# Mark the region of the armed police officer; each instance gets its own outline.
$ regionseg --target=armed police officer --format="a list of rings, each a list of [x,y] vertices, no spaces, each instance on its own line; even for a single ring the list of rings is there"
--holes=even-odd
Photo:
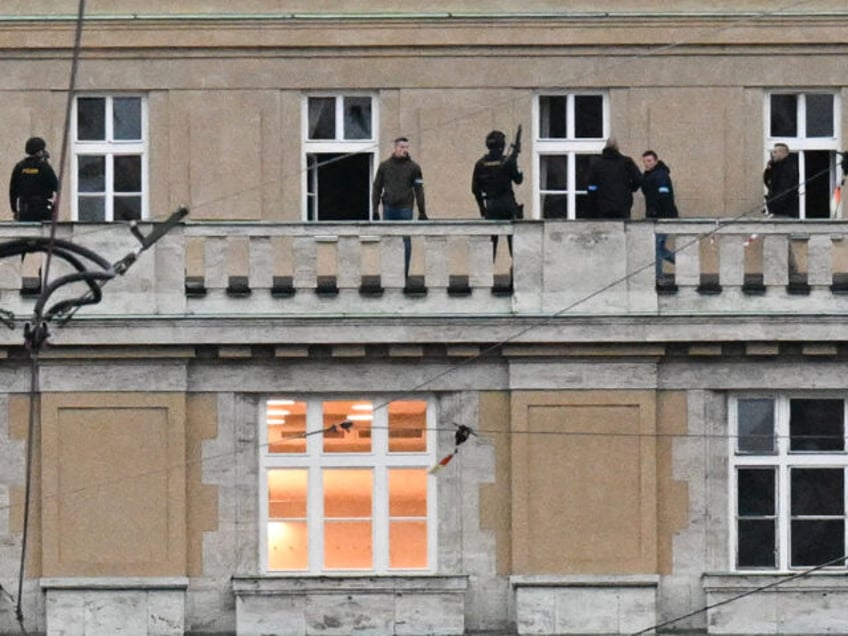
[[[11,209],[15,220],[26,222],[38,222],[50,220],[52,216],[52,199],[58,188],[58,179],[53,169],[48,162],[49,156],[44,139],[32,136],[25,144],[26,158],[16,164],[11,175],[9,192]]]
[[[517,159],[520,149],[520,136],[521,130],[520,125],[511,152],[508,156],[504,156],[505,142],[505,134],[498,130],[491,131],[486,137],[485,142],[488,152],[475,163],[473,172],[471,189],[477,203],[481,216],[488,220],[511,220],[522,217],[522,207],[517,204],[514,194],[512,184],[522,184],[523,175],[518,166]],[[493,245],[493,260],[497,254],[498,235],[493,235],[492,239]],[[508,234],[507,238],[510,255],[512,255],[512,236]]]

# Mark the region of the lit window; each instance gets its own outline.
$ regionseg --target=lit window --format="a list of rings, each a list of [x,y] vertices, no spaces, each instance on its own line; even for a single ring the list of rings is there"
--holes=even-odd
[[[538,178],[534,186],[535,216],[539,218],[564,218],[571,219],[585,217],[588,209],[587,182],[590,163],[601,151],[609,134],[608,98],[602,93],[539,94],[536,99],[534,168]]]
[[[305,194],[305,218],[310,221],[365,220],[370,219],[370,192],[375,162],[376,101],[369,95],[334,95],[330,96],[308,96],[305,100],[304,111]]]
[[[275,398],[266,401],[262,427],[265,433],[260,455],[267,505],[263,506],[263,549],[267,571],[321,572],[364,571],[379,573],[432,570],[436,532],[433,478],[428,471],[435,461],[435,435],[432,410],[424,400],[399,400],[386,403],[368,399],[306,400]]]
[[[731,478],[735,515],[733,538],[735,565],[737,569],[788,570],[824,564],[846,554],[846,473],[848,458],[845,453],[846,415],[845,400],[831,398],[756,397],[734,399],[731,405],[732,452],[731,457]],[[837,563],[834,567],[845,568],[845,563]]]
[[[147,198],[145,183],[147,179],[146,150],[146,102],[141,96],[81,96],[76,98],[73,111],[74,132],[72,157],[74,180],[73,218],[79,221],[99,222],[118,220],[137,220],[146,218]]]
[[[841,150],[840,119],[840,100],[837,94],[830,92],[775,92],[766,95],[765,152],[767,161],[776,143],[786,144],[791,152],[786,160],[792,163],[792,174],[798,174],[797,206],[794,195],[790,205],[785,205],[781,207],[787,214],[801,218],[829,218],[831,214],[830,204],[832,191],[841,174],[838,165],[837,151]]]

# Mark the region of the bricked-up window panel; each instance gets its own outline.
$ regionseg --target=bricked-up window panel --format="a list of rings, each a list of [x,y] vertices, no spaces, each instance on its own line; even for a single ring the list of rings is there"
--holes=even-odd
[[[433,570],[436,530],[434,488],[429,470],[435,463],[435,417],[427,400],[407,399],[387,402],[374,399],[303,399],[280,396],[266,400],[263,417],[265,436],[260,453],[264,490],[268,505],[263,507],[262,538],[265,571],[272,572],[326,573],[352,571],[379,573]]]
[[[831,209],[832,190],[841,176],[838,151],[842,150],[840,123],[841,109],[839,95],[832,92],[782,92],[767,92],[765,108],[765,159],[771,160],[775,144],[786,144],[790,154],[784,159],[776,157],[780,166],[775,174],[779,190],[770,193],[772,199],[776,199],[776,204],[768,207],[776,215],[806,219],[841,217],[845,216],[841,208]],[[791,191],[783,187],[784,181],[794,181],[796,188]]]
[[[146,99],[137,95],[90,95],[77,97],[74,103],[73,122],[72,167],[74,193],[72,211],[74,220],[93,222],[138,220],[147,217],[147,176]]]
[[[304,107],[303,145],[305,156],[306,174],[304,212],[305,219],[311,221],[366,220],[370,219],[370,190],[374,175],[377,121],[377,101],[370,95],[315,95],[306,97]]]
[[[734,567],[739,570],[787,571],[807,568],[834,561],[829,567],[843,571],[847,564],[841,559],[848,551],[846,536],[846,473],[848,462],[845,452],[846,410],[844,398],[831,396],[753,396],[733,398],[730,409],[731,453],[731,484],[735,518],[731,539]]]
[[[605,93],[538,94],[535,103],[535,115],[534,161],[538,178],[534,186],[535,213],[538,218],[585,218],[588,208],[587,181],[590,162],[600,154],[609,135],[609,113],[608,98]]]

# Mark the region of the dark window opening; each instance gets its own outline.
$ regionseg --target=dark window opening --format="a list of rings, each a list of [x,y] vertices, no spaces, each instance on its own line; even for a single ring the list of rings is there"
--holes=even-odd
[[[308,190],[307,217],[309,221],[367,221],[370,217],[370,187],[372,154],[313,153],[307,156],[309,186]]]

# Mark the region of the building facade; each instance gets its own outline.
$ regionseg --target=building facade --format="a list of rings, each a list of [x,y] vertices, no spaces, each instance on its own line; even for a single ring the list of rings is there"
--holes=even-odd
[[[741,634],[846,632],[846,416],[848,351],[842,331],[848,266],[842,205],[835,203],[848,111],[848,12],[841,2],[571,2],[369,2],[88,1],[73,95],[68,94],[78,2],[5,2],[0,15],[0,173],[9,174],[30,135],[45,137],[63,177],[57,236],[93,250],[112,263],[139,248],[137,236],[184,204],[191,214],[103,288],[103,300],[50,325],[49,345],[37,355],[35,392],[22,333],[38,294],[42,257],[5,258],[0,269],[0,308],[12,314],[12,329],[1,332],[0,487],[0,632],[19,633],[16,611],[28,474],[30,490],[21,608],[29,634],[630,634],[666,631]],[[671,167],[681,219],[648,222],[640,193],[628,222],[587,219],[587,168],[611,136],[635,160],[651,148]],[[512,137],[521,125],[524,218],[513,223],[481,221],[470,190],[471,171],[492,128]],[[423,170],[428,222],[372,222],[369,198],[375,170],[402,134]],[[774,143],[787,143],[798,165],[799,218],[764,218],[762,172]],[[655,234],[666,234],[677,255],[666,285],[655,285]],[[7,210],[0,231],[3,241],[49,235],[49,225],[15,223]],[[413,244],[410,276],[404,274],[404,237]],[[69,103],[67,158],[58,165]],[[54,276],[72,271],[58,260]]]

